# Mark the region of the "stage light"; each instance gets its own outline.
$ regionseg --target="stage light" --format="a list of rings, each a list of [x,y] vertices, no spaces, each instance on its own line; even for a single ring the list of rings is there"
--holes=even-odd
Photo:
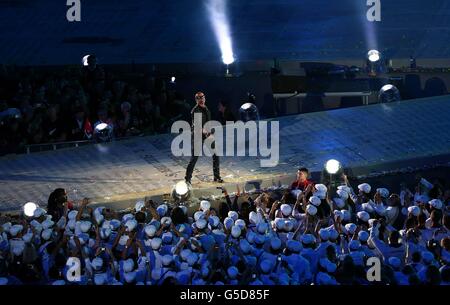
[[[387,103],[396,102],[401,100],[401,96],[399,90],[395,86],[391,84],[387,84],[382,87],[379,92],[378,99],[379,103]]]
[[[367,56],[368,60],[373,63],[378,62],[380,60],[381,56],[380,52],[377,50],[369,50]]]
[[[85,55],[82,59],[82,65],[84,66],[88,66],[88,59],[90,55],[88,54],[89,55]]]
[[[325,165],[325,168],[328,173],[332,175],[332,174],[336,174],[339,170],[341,166],[339,161],[338,161],[334,159],[331,159],[327,161]]]
[[[112,126],[108,124],[104,123],[100,123],[94,127],[94,139],[98,142],[100,143],[105,142],[110,142],[112,139]]]
[[[176,77],[172,76],[171,79],[172,80],[169,82],[174,83],[176,82]]]
[[[27,202],[23,207],[23,209],[25,216],[29,217],[33,217],[34,213],[34,211],[37,209],[38,205],[32,202]]]
[[[208,16],[221,51],[222,61],[225,65],[230,65],[235,61],[235,57],[233,52],[231,35],[229,27],[229,21],[227,15],[226,0],[210,0],[205,2],[206,7],[208,14]]]
[[[241,121],[245,122],[252,121],[258,121],[259,119],[259,112],[257,107],[255,104],[247,102],[242,105],[239,110],[240,116]]]
[[[190,184],[183,180],[176,183],[172,190],[172,197],[173,199],[183,201],[189,199],[191,195],[192,190],[192,186]]]

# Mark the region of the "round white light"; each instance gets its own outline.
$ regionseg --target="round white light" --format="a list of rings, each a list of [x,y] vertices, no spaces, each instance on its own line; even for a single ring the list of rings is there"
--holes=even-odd
[[[227,65],[232,64],[235,60],[233,54],[225,54],[222,56],[222,60],[225,65]]]
[[[97,132],[98,132],[102,131],[108,127],[108,124],[104,123],[99,123],[95,128]]]
[[[35,203],[31,202],[27,202],[23,207],[24,214],[28,217],[30,217],[34,216],[34,213],[37,208],[37,205]]]
[[[171,83],[175,83],[176,79],[175,77],[171,77]]]
[[[394,87],[394,86],[390,84],[386,84],[388,85],[384,85],[381,89],[383,91],[387,91],[395,88]]]
[[[371,50],[369,51],[367,56],[370,62],[376,62],[380,60],[381,56],[380,52],[377,50]]]
[[[175,191],[177,195],[181,197],[186,195],[188,193],[189,189],[189,187],[185,181],[179,181],[175,186]]]
[[[340,162],[334,159],[330,159],[332,160],[327,161],[325,167],[326,171],[330,174],[336,174],[340,168]]]
[[[91,55],[86,55],[82,58],[82,62],[83,66],[88,66],[88,57]]]

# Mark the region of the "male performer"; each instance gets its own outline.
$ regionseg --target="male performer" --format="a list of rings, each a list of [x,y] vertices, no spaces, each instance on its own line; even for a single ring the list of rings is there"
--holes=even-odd
[[[201,122],[202,128],[202,144],[203,146],[203,141],[211,135],[211,133],[203,128],[206,122],[211,121],[211,114],[209,110],[206,106],[206,100],[204,92],[198,92],[195,94],[195,98],[197,105],[192,109],[191,114],[192,122],[191,126],[192,134],[192,155],[186,171],[186,175],[185,178],[186,182],[191,183],[192,174],[196,163],[199,157],[194,153],[194,134],[195,130],[194,121],[194,116],[196,113],[200,113],[202,118]],[[224,183],[220,176],[219,157],[215,154],[213,154],[213,166],[214,182]],[[210,147],[214,149],[214,144]]]

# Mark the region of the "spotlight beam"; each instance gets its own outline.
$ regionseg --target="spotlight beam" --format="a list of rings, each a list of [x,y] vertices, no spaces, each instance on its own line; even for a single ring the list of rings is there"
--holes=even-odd
[[[232,42],[226,6],[226,0],[207,0],[205,3],[206,8],[208,13],[208,17],[212,27],[221,51],[222,56],[222,60],[224,64],[228,65],[233,63],[235,59],[233,53]]]

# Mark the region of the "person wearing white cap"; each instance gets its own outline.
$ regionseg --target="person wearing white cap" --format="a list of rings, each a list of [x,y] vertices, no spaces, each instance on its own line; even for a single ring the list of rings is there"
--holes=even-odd
[[[395,257],[391,257],[388,261],[389,266],[393,269],[395,281],[397,285],[408,285],[409,283],[408,277],[402,272],[401,271],[402,266],[402,262],[399,258]]]
[[[358,232],[358,239],[361,245],[361,250],[365,255],[367,257],[372,257],[376,256],[376,253],[374,251],[374,247],[372,247],[368,244],[369,234],[367,231],[362,230]]]
[[[386,243],[382,240],[379,239],[379,233],[380,223],[377,221],[371,229],[370,233],[369,242],[373,244],[378,252],[383,258],[385,262],[391,257],[397,257],[402,260],[405,256],[405,245],[399,241],[400,235],[398,231],[394,231],[390,232],[388,239],[388,243]]]
[[[302,249],[302,245],[299,241],[293,240],[288,240],[286,243],[285,255],[283,255],[283,260],[287,262],[290,266],[293,271],[291,278],[295,284],[302,285],[309,284],[312,278],[311,270],[309,261],[303,257],[300,253]]]
[[[311,270],[311,271],[314,275],[316,272],[317,261],[318,257],[316,252],[315,249],[316,240],[313,234],[304,234],[301,236],[301,240],[303,248],[301,252],[299,253],[306,259],[307,259],[310,264]]]

